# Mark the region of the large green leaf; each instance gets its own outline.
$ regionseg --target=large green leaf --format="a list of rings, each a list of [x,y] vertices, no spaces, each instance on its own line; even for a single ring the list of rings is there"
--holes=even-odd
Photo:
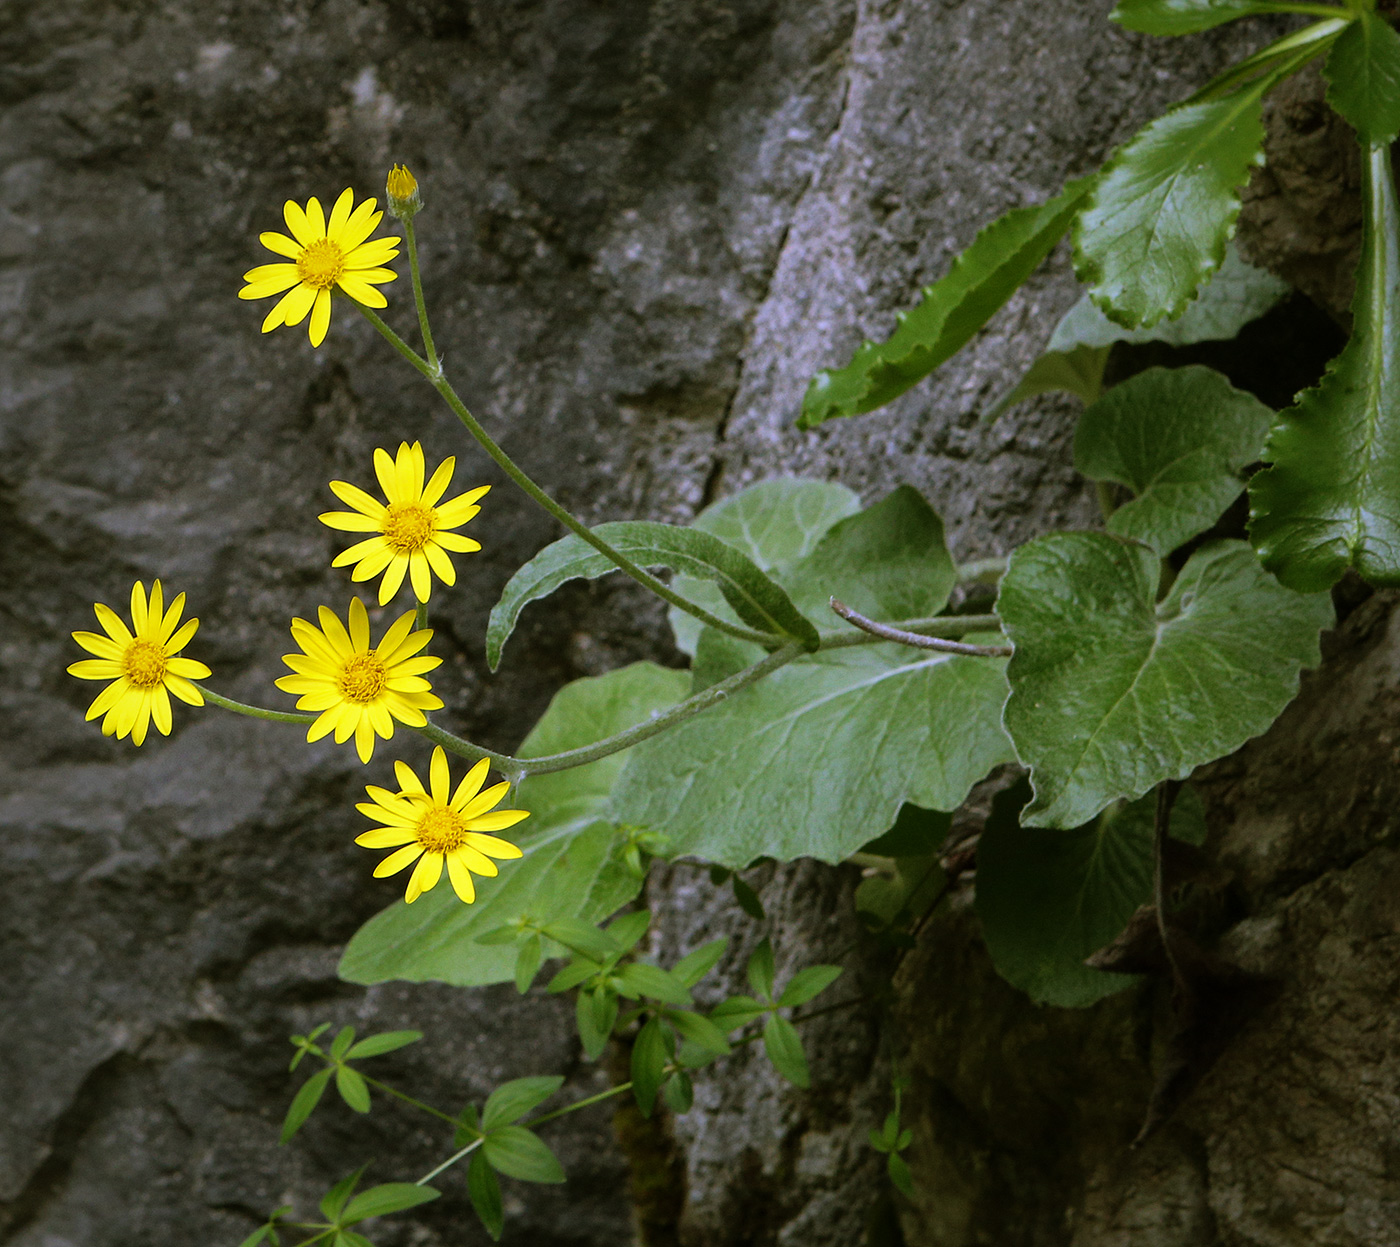
[[[904,801],[943,810],[957,808],[972,785],[1013,754],[999,721],[1006,690],[1002,661],[950,656],[888,645],[873,645],[826,651],[797,661],[684,724],[631,750],[610,807],[615,820],[652,827],[666,835],[671,850],[737,868],[765,855],[787,860],[805,855],[836,863],[889,828]]]
[[[1271,3],[1266,0],[1120,0],[1109,18],[1129,30],[1160,36],[1173,36],[1204,31],[1239,18],[1287,10],[1285,6]]]
[[[1156,602],[1162,563],[1149,548],[1101,533],[1059,533],[1033,541],[1015,551],[1001,585],[998,610],[1016,650],[1007,671],[1011,689],[1004,718],[1022,761],[1031,768],[1035,794],[1024,821],[1031,826],[1076,827],[1115,800],[1138,798],[1165,778],[1185,779],[1194,767],[1230,752],[1267,728],[1297,692],[1300,669],[1319,661],[1318,633],[1334,619],[1328,595],[1301,595],[1282,587],[1260,567],[1248,546],[1240,542],[1212,542],[1191,556],[1164,601]]]
[[[501,863],[499,877],[476,879],[477,901],[464,906],[447,886],[438,886],[410,906],[400,900],[365,924],[350,941],[340,965],[340,977],[352,982],[372,983],[393,979],[445,982],[468,986],[511,980],[517,953],[515,945],[479,944],[477,937],[527,916],[540,925],[566,918],[595,923],[633,898],[641,881],[626,867],[616,827],[602,818],[603,806],[626,756],[620,753],[584,766],[523,780],[515,804],[532,812],[518,839],[525,857]],[[585,745],[624,729],[681,700],[689,690],[689,674],[639,662],[599,677],[578,680],[562,688],[520,749],[521,757],[536,757]]]
[[[1017,816],[1031,794],[1023,782],[998,794],[977,846],[976,907],[987,948],[1000,975],[1040,1004],[1083,1008],[1136,982],[1136,976],[1103,972],[1084,965],[1085,959],[1115,938],[1139,907],[1150,899],[1154,872],[1155,792],[1131,803],[1115,803],[1086,825],[1071,830],[1024,829]],[[1198,845],[1205,836],[1204,812],[1198,795],[1188,786],[1179,793],[1170,818],[1171,835]]]
[[[1152,368],[1117,386],[1083,412],[1077,429],[1074,448],[1076,468],[1094,480],[1118,482],[1137,496],[1113,512],[1106,525],[1111,533],[1143,542],[1164,556],[1211,526],[1245,487],[1241,469],[1258,459],[1275,413],[1248,393],[1234,389],[1223,375],[1202,366],[1177,369]]]
[[[683,575],[714,582],[744,624],[778,638],[792,639],[814,649],[818,642],[815,627],[799,614],[785,593],[745,555],[712,534],[696,529],[645,521],[623,521],[600,525],[593,531],[639,567],[666,566]],[[499,663],[500,652],[525,604],[548,595],[570,579],[593,578],[618,570],[613,561],[572,533],[542,550],[510,579],[489,619],[486,644],[488,662],[493,671]]]
[[[777,575],[785,567],[807,555],[834,523],[860,510],[859,496],[838,483],[790,478],[760,482],[709,506],[698,515],[691,526],[714,536],[748,556],[763,572]],[[677,575],[672,586],[680,594],[720,616],[738,622],[714,583]],[[672,606],[668,615],[679,649],[694,656],[703,624],[696,618]]]
[[[1346,347],[1330,365],[1319,386],[1300,395],[1297,404],[1281,413],[1264,454],[1271,466],[1251,479],[1251,537],[1263,561],[1284,583],[1303,591],[1328,588],[1351,565],[1374,585],[1400,585],[1400,352],[1400,224],[1388,145],[1371,146],[1363,164],[1365,220],[1361,267],[1353,310],[1354,328]]]
[[[1146,126],[1110,159],[1074,227],[1076,270],[1098,306],[1113,321],[1132,329],[1182,314],[1198,287],[1221,266],[1240,207],[1240,190],[1253,166],[1262,163],[1261,96],[1276,78],[1271,73],[1222,97],[1183,104]]]
[[[1039,207],[1016,208],[983,229],[968,249],[955,259],[947,275],[924,289],[922,301],[909,312],[900,314],[897,330],[885,343],[863,343],[845,369],[818,372],[809,385],[797,425],[811,429],[827,420],[869,412],[894,400],[961,349],[1033,272],[1061,239],[1096,179],[1089,177],[1070,182],[1060,194]]]
[[[1400,132],[1400,36],[1388,21],[1373,12],[1361,12],[1333,45],[1325,70],[1329,83],[1327,100],[1357,131],[1364,145],[1389,146]]]

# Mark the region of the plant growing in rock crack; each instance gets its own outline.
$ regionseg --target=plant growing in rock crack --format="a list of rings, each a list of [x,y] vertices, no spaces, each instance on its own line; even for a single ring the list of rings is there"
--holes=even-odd
[[[766,910],[735,872],[761,859],[854,861],[867,872],[856,905],[896,958],[946,886],[939,852],[953,811],[996,767],[1018,762],[1027,778],[998,794],[977,848],[977,909],[996,968],[1038,1002],[1083,1007],[1134,980],[1087,964],[1150,900],[1179,998],[1192,990],[1166,910],[1163,854],[1205,836],[1200,804],[1182,780],[1267,729],[1293,697],[1334,616],[1328,590],[1349,570],[1373,585],[1400,585],[1400,233],[1389,147],[1400,131],[1400,38],[1370,0],[1121,0],[1113,19],[1136,31],[1176,37],[1254,15],[1289,13],[1313,19],[1222,73],[1045,204],[1018,208],[988,226],[883,341],[811,380],[797,424],[804,429],[878,409],[921,381],[968,342],[1068,233],[1086,296],[1059,324],[1045,353],[994,410],[1052,388],[1082,396],[1074,463],[1100,491],[1103,529],[1047,534],[998,559],[957,564],[934,506],[907,485],[868,506],[836,482],[765,481],[712,505],[687,526],[628,520],[587,527],[538,486],[473,416],[442,368],[423,295],[414,221],[424,202],[413,175],[395,165],[386,193],[404,237],[374,237],[384,214],[347,189],[326,214],[317,199],[284,205],[287,230],[260,237],[284,261],[250,269],[241,298],[277,297],[262,331],[307,322],[313,347],[327,336],[334,299],[346,299],[425,380],[508,478],[568,531],[512,576],[490,616],[484,646],[493,671],[524,607],[570,580],[621,572],[664,600],[689,671],[640,663],[564,686],[514,756],[486,750],[432,721],[430,593],[456,583],[453,556],[482,548],[457,530],[480,514],[485,486],[446,499],[456,461],[429,470],[418,444],[376,451],[372,468],[384,501],[349,480],[330,483],[348,510],[323,512],[321,522],[358,539],[335,559],[389,606],[407,586],[415,601],[375,641],[364,602],[291,624],[299,647],[278,687],[298,697],[296,712],[241,705],[198,683],[210,669],[182,653],[198,627],[157,583],[132,588],[130,625],[103,604],[72,674],[108,682],[87,713],[119,739],[172,730],[171,696],[353,742],[363,762],[402,726],[436,745],[427,782],[399,761],[396,791],[370,786],[359,844],[392,850],[375,874],[411,869],[405,895],[352,938],[340,970],[350,982],[434,979],[469,987],[513,979],[523,994],[547,961],[565,959],[546,990],[576,993],[579,1040],[593,1058],[617,1035],[630,1043],[632,1079],[602,1094],[536,1114],[563,1084],[557,1075],[515,1080],[459,1113],[432,1107],[363,1072],[358,1063],[419,1040],[417,1032],[294,1036],[295,1059],[319,1063],[288,1110],[282,1140],[294,1137],[332,1084],[352,1112],[368,1112],[378,1091],[439,1120],[451,1154],[419,1180],[356,1190],[363,1168],[326,1193],[317,1222],[278,1209],[244,1247],[305,1229],[304,1243],[365,1244],[360,1224],[434,1198],[432,1182],[463,1160],[470,1199],[493,1236],[505,1223],[499,1179],[560,1182],[564,1172],[535,1126],[629,1090],[643,1113],[689,1110],[695,1071],[758,1039],[779,1072],[800,1087],[812,1077],[798,1028],[840,968],[807,966],[779,986],[768,940],[747,961],[751,992],[699,1009],[693,991],[727,953],[720,940],[665,968],[641,956],[651,916],[628,909],[654,856],[703,861],[759,922]],[[1319,384],[1276,413],[1206,367],[1154,368],[1105,390],[1105,362],[1115,341],[1228,339],[1286,291],[1229,249],[1245,178],[1262,159],[1261,99],[1315,58],[1324,58],[1330,104],[1355,129],[1364,157],[1364,235],[1350,338]],[[379,317],[401,243],[406,244],[421,352]],[[911,1190],[898,1082],[891,1117],[869,1135],[900,1191]],[[1210,536],[1246,487],[1250,541]],[[447,755],[472,764],[454,787]]]

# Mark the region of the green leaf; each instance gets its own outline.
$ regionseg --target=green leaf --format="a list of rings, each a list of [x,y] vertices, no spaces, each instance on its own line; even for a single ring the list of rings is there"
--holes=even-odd
[[[423,1038],[423,1033],[411,1029],[378,1034],[365,1039],[356,1044],[345,1053],[345,1059],[358,1059],[376,1056],[388,1053],[417,1042]]]
[[[354,1231],[348,1230],[341,1230],[335,1235],[334,1247],[375,1247],[365,1236]]]
[[[453,1148],[461,1148],[482,1134],[478,1110],[474,1104],[468,1104],[457,1119],[458,1124],[454,1133]]]
[[[1062,391],[1076,395],[1086,404],[1094,402],[1103,392],[1103,378],[1110,352],[1110,347],[1078,345],[1064,351],[1047,350],[1035,360],[1016,386],[996,400],[983,414],[986,421],[994,420],[1015,405],[1048,392]]]
[[[704,978],[724,954],[727,948],[728,937],[721,937],[694,950],[679,961],[672,969],[671,974],[688,988],[693,988]]]
[[[768,1012],[768,1006],[748,996],[735,996],[727,999],[711,1010],[710,1018],[723,1032],[728,1033],[747,1025],[754,1020]]]
[[[759,998],[772,999],[774,991],[775,965],[771,942],[765,937],[754,950],[747,963],[747,977],[750,987]]]
[[[1389,146],[1400,133],[1400,36],[1385,18],[1372,11],[1362,10],[1338,38],[1329,55],[1325,71],[1329,84],[1326,101],[1357,131],[1363,146]]]
[[[603,989],[580,991],[576,999],[576,1022],[582,1046],[589,1059],[597,1059],[606,1046],[618,1013],[617,997],[611,992]]]
[[[407,1183],[389,1183],[373,1187],[356,1196],[346,1208],[342,1224],[351,1225],[370,1218],[387,1215],[421,1205],[439,1198],[441,1192],[430,1187]]]
[[[558,919],[545,925],[542,930],[545,935],[567,948],[588,958],[601,962],[617,951],[615,942],[595,925],[574,919]]]
[[[272,1227],[265,1224],[257,1229],[240,1243],[239,1247],[256,1247],[269,1237]]]
[[[1204,31],[1239,18],[1280,11],[1278,6],[1259,0],[1120,0],[1109,19],[1129,30],[1160,36],[1173,36]]]
[[[939,281],[924,289],[922,301],[908,313],[901,313],[895,333],[883,344],[864,343],[844,369],[819,372],[808,386],[798,423],[800,428],[813,428],[829,419],[869,412],[894,400],[961,349],[1044,260],[1065,232],[1095,180],[1092,176],[1069,183],[1061,194],[1041,206],[1017,208],[984,228]]]
[[[344,1102],[355,1111],[361,1113],[369,1113],[371,1105],[368,1087],[362,1075],[353,1068],[342,1065],[336,1067],[335,1076],[337,1089]]]
[[[818,965],[805,968],[797,973],[787,985],[777,1000],[778,1005],[784,1007],[795,1007],[806,1003],[825,990],[843,973],[842,967],[830,965]]]
[[[901,1156],[892,1151],[887,1156],[887,1170],[890,1180],[900,1192],[910,1199],[914,1198],[914,1187],[911,1173],[907,1164]]]
[[[499,1128],[487,1135],[482,1147],[488,1163],[499,1172],[521,1180],[542,1183],[562,1183],[567,1179],[564,1170],[551,1150],[534,1132],[518,1125],[508,1125]]]
[[[673,851],[740,869],[763,854],[787,861],[803,855],[837,863],[889,828],[904,801],[948,811],[960,805],[973,784],[1014,755],[999,721],[1006,692],[1002,660],[953,656],[884,644],[835,649],[798,660],[683,724],[632,749],[610,804],[614,820],[648,826],[666,835]]]
[[[1363,162],[1365,224],[1351,338],[1317,387],[1302,393],[1294,406],[1281,413],[1264,454],[1271,466],[1250,480],[1251,537],[1264,564],[1290,587],[1303,591],[1328,589],[1350,565],[1374,586],[1400,585],[1400,364],[1395,345],[1400,339],[1400,225],[1389,148],[1372,146]]]
[[[831,482],[788,478],[763,481],[712,504],[697,515],[691,526],[712,534],[749,557],[763,571],[780,579],[784,568],[806,556],[835,522],[860,510],[859,497],[847,487]],[[679,594],[724,618],[738,622],[717,586],[709,582],[678,575],[671,585]],[[671,606],[667,615],[680,650],[693,656],[704,625],[693,616]]]
[[[861,848],[862,852],[895,858],[916,856],[923,857],[937,852],[941,847],[951,826],[952,813],[930,810],[906,802],[901,807],[890,829]]]
[[[601,972],[601,965],[586,959],[579,959],[560,969],[546,986],[546,991],[552,994],[557,994],[573,988]]]
[[[488,1132],[498,1126],[512,1123],[558,1092],[564,1081],[562,1076],[534,1076],[509,1081],[493,1091],[485,1103],[481,1127]]]
[[[543,956],[543,946],[539,934],[532,934],[518,947],[514,976],[515,983],[518,994],[523,995],[529,990],[539,970]]]
[[[622,968],[620,975],[621,980],[635,993],[661,1002],[685,1007],[691,1003],[690,991],[668,971],[656,966],[635,961]]]
[[[400,900],[368,922],[352,939],[341,962],[340,976],[351,982],[370,984],[388,980],[441,981],[467,987],[511,980],[517,957],[510,945],[482,944],[478,939],[529,918],[540,925],[566,918],[590,924],[610,915],[636,895],[641,883],[625,866],[623,837],[599,816],[627,756],[624,752],[584,766],[523,780],[514,804],[533,813],[516,838],[525,857],[502,865],[499,877],[476,879],[477,901],[464,906],[447,887],[426,892],[411,908]],[[588,744],[633,725],[687,696],[689,676],[651,663],[636,663],[599,677],[577,680],[562,688],[520,748],[521,756],[536,757]]]
[[[677,1011],[667,1015],[675,1030],[686,1040],[714,1056],[727,1056],[732,1049],[723,1031],[711,1019],[691,1011]]]
[[[472,1156],[467,1175],[468,1192],[474,1209],[491,1238],[499,1241],[503,1227],[503,1204],[498,1180],[483,1152],[479,1151]]]
[[[633,1045],[631,1057],[631,1078],[635,1099],[644,1118],[651,1115],[657,1093],[665,1077],[665,1069],[669,1056],[666,1029],[659,1018],[653,1017],[642,1026]]]
[[[693,1083],[689,1074],[679,1071],[667,1079],[662,1089],[663,1097],[668,1108],[676,1114],[688,1112],[693,1105]]]
[[[1115,510],[1106,525],[1110,532],[1145,543],[1164,556],[1213,525],[1244,488],[1243,469],[1259,458],[1275,413],[1252,396],[1233,388],[1224,376],[1208,368],[1195,366],[1177,369],[1152,368],[1115,387],[1081,415],[1074,446],[1076,468],[1091,479],[1116,482],[1131,489],[1137,497]]]
[[[976,907],[987,948],[1000,975],[1039,1004],[1083,1008],[1136,982],[1135,976],[1107,973],[1083,965],[1086,958],[1113,940],[1140,906],[1151,899],[1156,793],[1130,803],[1115,803],[1090,822],[1072,830],[1023,829],[1016,816],[1030,794],[1025,782],[998,794],[978,845]],[[1198,844],[1205,836],[1204,811],[1194,789],[1182,788],[1173,810],[1170,829],[1174,837]]]
[[[1240,207],[1240,191],[1252,167],[1262,163],[1261,96],[1277,77],[1271,73],[1223,97],[1183,104],[1149,124],[1110,159],[1074,228],[1076,270],[1099,308],[1113,321],[1132,329],[1182,314],[1198,287],[1221,266]]]
[[[358,1169],[335,1184],[320,1201],[320,1210],[327,1220],[333,1222],[337,1221],[368,1166],[363,1164]]]
[[[714,582],[744,624],[777,638],[788,638],[814,649],[818,643],[815,627],[800,615],[784,591],[758,569],[747,556],[705,531],[646,521],[622,521],[599,525],[595,533],[640,567],[665,566],[682,575]],[[498,666],[502,646],[513,630],[520,612],[527,603],[548,595],[569,579],[594,578],[617,570],[616,564],[572,533],[544,549],[511,578],[489,620],[487,636],[487,658],[492,671]]]
[[[355,1029],[349,1025],[342,1028],[335,1036],[330,1048],[330,1055],[332,1059],[337,1060],[343,1058],[354,1041]]]
[[[297,1132],[317,1106],[334,1072],[332,1067],[328,1067],[312,1075],[301,1087],[294,1098],[285,1117],[279,1142],[285,1145]]]
[[[766,912],[756,891],[737,874],[733,874],[731,878],[731,888],[736,901],[742,911],[750,917],[757,921],[764,921],[766,917]]]
[[[651,915],[649,911],[640,910],[620,916],[607,927],[607,933],[619,953],[630,951],[642,938],[650,927]]]
[[[1327,595],[1299,595],[1276,584],[1241,542],[1211,542],[1190,557],[1164,602],[1155,602],[1162,564],[1150,549],[1100,533],[1060,533],[1032,541],[1015,551],[1001,586],[998,609],[1015,647],[1005,719],[1022,761],[1031,767],[1035,796],[1024,821],[1031,826],[1076,827],[1116,799],[1139,797],[1165,778],[1185,779],[1196,766],[1230,752],[1267,728],[1297,692],[1300,669],[1319,662],[1318,632],[1334,619]]]
[[[791,1022],[777,1014],[772,1014],[765,1025],[763,1036],[765,1050],[770,1060],[781,1075],[796,1086],[806,1088],[810,1086],[810,1075],[800,1036]]]

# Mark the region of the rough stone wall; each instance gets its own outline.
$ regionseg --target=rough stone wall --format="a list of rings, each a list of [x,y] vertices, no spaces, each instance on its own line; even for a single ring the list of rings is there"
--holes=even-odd
[[[839,477],[873,499],[901,480],[921,486],[945,513],[959,555],[993,552],[1051,525],[1092,522],[1092,509],[1067,464],[1072,408],[1049,400],[984,426],[977,413],[1029,360],[1074,292],[1059,256],[959,359],[887,412],[803,436],[789,428],[808,374],[878,332],[995,212],[1041,198],[1261,34],[1259,25],[1171,43],[1126,36],[1102,21],[1107,5],[1026,0],[485,0],[12,1],[0,30],[0,242],[5,371],[0,396],[0,700],[4,976],[0,981],[0,1236],[23,1247],[237,1242],[273,1204],[308,1197],[366,1158],[379,1178],[411,1176],[433,1163],[443,1140],[389,1107],[364,1120],[330,1109],[289,1150],[274,1146],[288,1092],[285,1035],[320,1020],[426,1030],[428,1042],[383,1062],[384,1072],[437,1103],[458,1104],[511,1075],[566,1070],[581,1095],[607,1078],[579,1059],[567,1012],[543,997],[425,987],[350,988],[333,977],[338,947],[390,894],[352,843],[359,785],[385,779],[391,756],[424,761],[423,741],[399,738],[366,769],[328,742],[307,748],[293,729],[192,710],[141,749],[105,740],[81,717],[94,691],[63,674],[95,599],[118,604],[135,577],[185,589],[203,623],[196,648],[224,693],[274,705],[288,618],[348,599],[333,536],[316,523],[330,477],[364,478],[372,447],[420,437],[431,456],[457,452],[464,477],[498,485],[473,529],[486,546],[433,609],[448,725],[494,747],[513,747],[559,683],[643,656],[674,660],[660,612],[623,586],[574,587],[530,611],[496,678],[482,664],[484,618],[508,574],[555,533],[458,433],[431,393],[343,306],[319,352],[295,330],[259,337],[260,312],[232,297],[284,198],[378,189],[390,160],[407,160],[424,180],[423,258],[446,368],[477,411],[543,482],[589,518],[684,518],[713,496],[780,472]],[[852,1244],[887,1198],[862,1136],[885,1106],[882,1031],[856,1010],[814,1028],[814,1092],[792,1093],[753,1055],[697,1091],[697,1110],[674,1124],[673,1226],[647,1222],[651,1242]],[[511,1189],[507,1236],[520,1244],[614,1244],[632,1239],[623,1156],[603,1114],[568,1117],[551,1136],[572,1176],[563,1189]],[[849,873],[801,865],[778,871],[763,890],[786,963],[845,955],[851,991],[880,977],[850,946]],[[651,883],[667,950],[734,929],[734,973],[757,932],[728,914],[702,874],[678,868]],[[974,1132],[979,1085],[954,1083],[933,1027],[920,1075],[929,1107],[914,1160],[941,1192],[948,1119]],[[1249,1139],[1216,1154],[1241,1177],[1216,1199],[1242,1207],[1222,1242],[1298,1242],[1253,1228],[1285,1179],[1247,1163]],[[389,1245],[485,1242],[457,1187],[378,1241]],[[937,945],[945,998],[998,993],[965,920]],[[959,1180],[969,1206],[999,1205],[1019,1190],[995,1141]],[[1046,1210],[1091,1170],[1104,1208],[1126,1197],[1090,1151],[1035,1179]],[[1369,855],[1322,898],[1342,914],[1377,914],[1382,859]],[[932,1209],[903,1217],[910,1242],[973,1243],[986,1221]],[[1047,1025],[1089,1027],[1120,1049],[1132,1002]],[[994,1022],[1036,1062],[1033,1010],[1004,999]],[[1092,1120],[1129,1120],[1146,1075],[1129,1052],[1121,1102],[1092,1104]],[[1199,1173],[1163,1162],[1163,1197],[1125,1224],[1148,1226]],[[1353,1186],[1382,1208],[1387,1160],[1375,1149],[1357,1159]],[[1068,1223],[1047,1212],[1005,1241],[1064,1243]],[[1323,1242],[1366,1242],[1338,1214]],[[1377,951],[1358,945],[1350,974],[1377,968]],[[1058,1086],[1053,1044],[1038,1080]],[[1051,1114],[1044,1146],[1066,1148]],[[408,326],[401,281],[392,316]]]

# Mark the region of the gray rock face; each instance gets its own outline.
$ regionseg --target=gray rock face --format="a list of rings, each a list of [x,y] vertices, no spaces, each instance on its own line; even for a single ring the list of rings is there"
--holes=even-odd
[[[394,893],[352,844],[362,783],[384,781],[393,756],[424,763],[425,742],[401,735],[366,768],[328,741],[307,747],[296,728],[177,708],[175,733],[138,748],[105,739],[82,716],[96,690],[63,674],[95,599],[119,606],[137,577],[186,591],[203,624],[193,648],[226,695],[274,706],[288,619],[349,600],[349,580],[328,566],[341,543],[316,521],[332,477],[369,483],[372,448],[421,437],[430,457],[459,455],[459,481],[497,485],[472,529],[485,551],[459,560],[459,588],[432,601],[446,724],[494,748],[516,745],[558,684],[644,656],[675,660],[661,612],[624,585],[575,586],[529,612],[496,677],[482,663],[484,620],[508,574],[557,533],[459,432],[434,396],[345,305],[319,352],[295,329],[259,336],[260,310],[233,297],[285,198],[378,192],[390,161],[407,161],[425,185],[422,250],[438,340],[457,388],[539,480],[588,518],[686,518],[715,495],[779,472],[841,478],[872,499],[907,480],[943,509],[960,556],[996,552],[1046,527],[1092,523],[1092,505],[1069,467],[1070,407],[1049,400],[983,426],[977,412],[1027,364],[1074,292],[1061,256],[1016,297],[966,354],[886,412],[800,436],[789,427],[808,376],[879,332],[997,211],[1041,198],[1261,34],[1259,25],[1171,43],[1124,36],[1093,5],[773,0],[627,0],[609,4],[345,0],[129,6],[53,0],[11,4],[3,39],[0,205],[6,371],[0,397],[0,574],[4,1006],[0,1013],[0,1235],[23,1247],[238,1242],[273,1205],[312,1198],[371,1156],[373,1179],[414,1178],[441,1157],[444,1136],[387,1104],[364,1120],[333,1106],[281,1152],[275,1134],[292,1088],[284,1036],[320,1021],[427,1031],[425,1043],[382,1060],[383,1077],[452,1111],[507,1076],[563,1071],[581,1096],[608,1077],[580,1060],[567,1010],[545,997],[403,986],[360,991],[335,980],[338,947]],[[878,1013],[853,1008],[813,1026],[814,1092],[794,1094],[751,1052],[697,1090],[697,1109],[675,1124],[674,1225],[640,1218],[647,1242],[849,1244],[890,1207],[863,1133],[884,1111],[889,1076]],[[1239,1128],[1204,1109],[1176,1160],[1124,1177],[1096,1167],[1088,1224],[1186,1226],[1139,1242],[1307,1242],[1267,1210],[1284,1183]],[[617,1244],[633,1237],[624,1156],[601,1113],[564,1118],[551,1136],[572,1176],[565,1188],[509,1190],[507,1239],[526,1244]],[[929,1041],[918,1072],[926,1106],[915,1158],[921,1179],[970,1208],[1004,1199],[1005,1148],[949,1086],[953,1049]],[[764,888],[783,965],[843,957],[852,995],[881,974],[853,945],[848,874],[801,864],[778,871]],[[1369,848],[1330,883],[1331,860],[1257,865],[1251,886],[1298,930],[1377,931],[1390,864]],[[1387,1161],[1378,1143],[1296,1205],[1336,1243],[1386,1242]],[[677,866],[650,885],[668,953],[731,929],[733,976],[757,933],[694,873]],[[1364,1030],[1384,992],[1379,952],[1337,935],[1308,974],[1331,978],[1337,1010],[1310,1003],[1289,1026]],[[964,919],[937,944],[947,995],[1008,993],[996,1018],[1047,1086],[1063,1073],[1035,1047],[1037,1015],[994,982]],[[1117,1053],[1127,1092],[1089,1117],[1126,1121],[1140,1106],[1147,1069],[1131,1041],[1130,1001],[1050,1026],[1089,1026]],[[443,1201],[380,1233],[383,1244],[484,1243],[456,1180]],[[980,1214],[935,1210],[904,1217],[910,1242],[967,1243]],[[1068,1242],[1070,1222],[1050,1211],[1004,1241]],[[1378,1085],[1393,1083],[1379,1030],[1349,1052],[1375,1055]],[[393,324],[411,328],[404,280],[390,288]],[[1317,1139],[1347,1116],[1321,1097]],[[1254,832],[1238,831],[1231,853],[1258,856]],[[1039,1144],[1066,1149],[1052,1114]],[[1341,1070],[1331,1097],[1364,1094]],[[1365,842],[1389,807],[1368,806]],[[966,1145],[968,1167],[937,1158]]]

